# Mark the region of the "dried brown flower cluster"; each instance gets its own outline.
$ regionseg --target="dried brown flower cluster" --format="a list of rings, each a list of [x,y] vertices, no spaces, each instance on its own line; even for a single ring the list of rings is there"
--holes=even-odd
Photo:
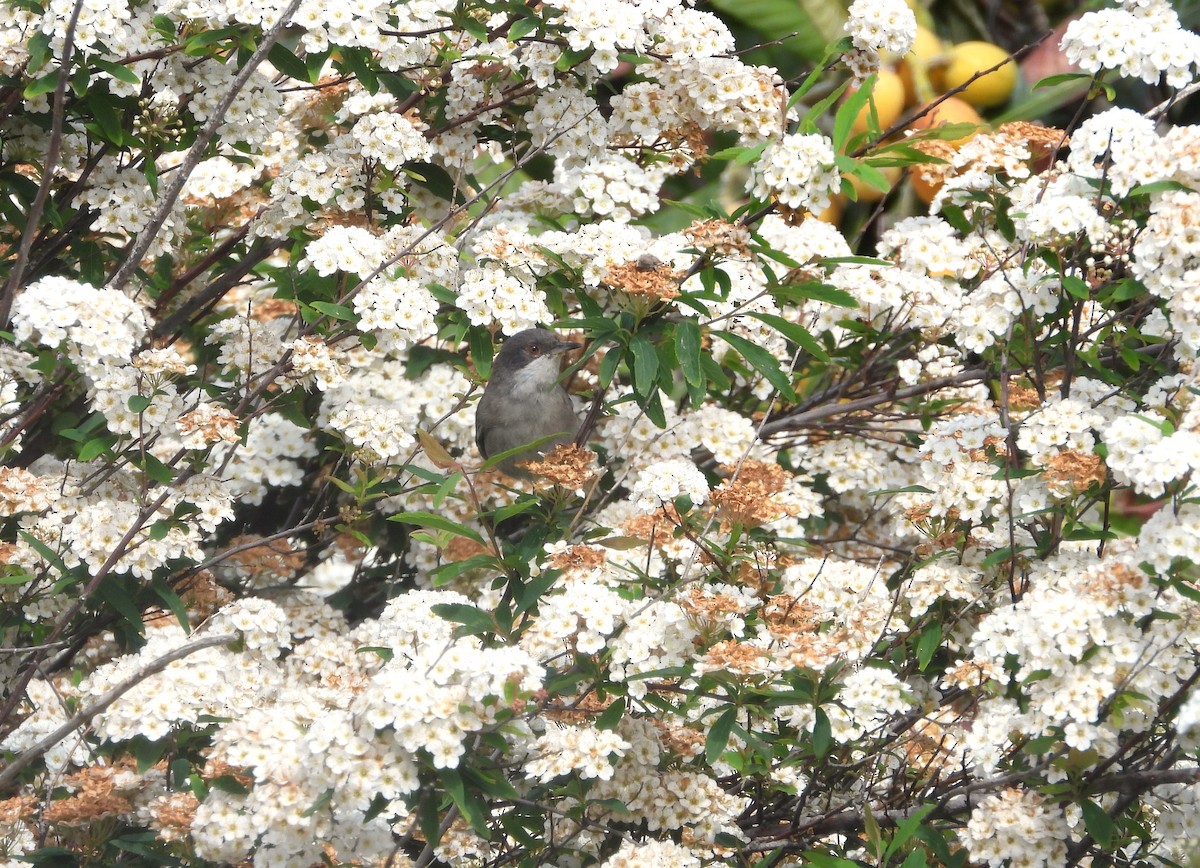
[[[153,825],[157,830],[159,839],[166,841],[184,841],[190,833],[199,802],[192,792],[176,792],[169,794],[154,802],[151,809],[154,820]]]
[[[700,671],[720,670],[745,675],[754,675],[768,672],[772,669],[773,657],[761,647],[731,639],[716,643],[703,655],[698,665]]]
[[[933,139],[914,140],[908,143],[913,149],[943,162],[924,163],[915,165],[911,168],[912,173],[923,182],[934,188],[940,187],[946,179],[954,174],[954,167],[950,162],[957,150],[957,145],[949,141]]]
[[[747,227],[736,223],[713,219],[695,222],[684,231],[684,235],[698,248],[707,254],[720,257],[744,257],[750,254],[749,245],[752,238]]]
[[[718,506],[723,531],[728,531],[732,525],[759,526],[795,511],[771,498],[785,490],[791,477],[787,470],[775,463],[747,460],[742,465],[736,477],[723,483],[711,493],[712,502]],[[732,472],[733,468],[725,467],[726,472]]]
[[[603,281],[610,288],[624,292],[632,296],[638,296],[661,300],[672,300],[680,295],[679,285],[683,274],[659,262],[656,266],[649,256],[639,260],[610,267],[605,274]]]
[[[695,121],[688,121],[678,127],[671,128],[664,131],[661,138],[665,143],[672,167],[679,170],[695,163],[694,171],[699,172],[699,164],[707,159],[709,150],[705,130]]]
[[[604,549],[598,547],[580,544],[571,546],[564,551],[556,553],[549,558],[547,562],[549,568],[563,570],[587,570],[603,566],[607,560],[607,554]]]
[[[585,448],[571,444],[563,444],[558,446],[541,460],[525,462],[523,466],[538,478],[563,487],[576,490],[581,489],[599,474],[595,453]]]
[[[663,545],[674,538],[675,529],[682,526],[683,520],[673,505],[668,505],[651,513],[634,516],[624,522],[621,529],[629,537],[646,541],[651,548]]]
[[[601,700],[595,693],[589,691],[568,704],[560,706],[548,706],[545,710],[547,716],[560,722],[572,725],[586,725],[591,723],[611,705],[612,699]]]
[[[124,774],[127,770],[117,766],[94,766],[67,776],[62,783],[72,794],[68,797],[51,801],[45,806],[42,816],[49,822],[67,824],[86,824],[102,818],[114,818],[130,814],[134,809],[127,796],[118,792],[115,778],[118,773]]]
[[[37,476],[24,468],[4,467],[0,469],[0,515],[13,515],[20,512],[38,511],[48,508],[50,501],[50,494],[44,482]]]
[[[243,535],[231,539],[228,550],[236,550],[221,563],[221,570],[234,570],[241,576],[259,580],[285,580],[294,577],[305,564],[305,552],[295,550],[287,540],[280,539],[261,541],[255,536]]]
[[[234,443],[239,441],[238,431],[239,421],[236,415],[226,408],[210,404],[205,404],[179,417],[177,424],[180,431],[185,437],[194,433],[205,443],[227,442]]]
[[[1020,386],[1010,383],[1007,390],[1009,410],[1017,412],[1030,412],[1041,406],[1041,399],[1036,389],[1032,387]]]
[[[1051,460],[1045,472],[1047,484],[1056,489],[1077,492],[1085,491],[1094,485],[1099,486],[1105,482],[1107,469],[1101,457],[1093,453],[1069,450],[1058,453]]]

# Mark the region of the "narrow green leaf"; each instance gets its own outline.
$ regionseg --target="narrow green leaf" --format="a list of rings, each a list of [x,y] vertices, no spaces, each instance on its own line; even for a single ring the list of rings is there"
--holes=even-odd
[[[1080,803],[1081,811],[1088,834],[1105,850],[1111,850],[1118,832],[1112,820],[1104,809],[1090,799],[1084,798]]]
[[[351,322],[356,321],[358,318],[352,309],[346,306],[324,301],[314,301],[309,305],[314,309],[337,320]]]
[[[22,571],[9,575],[0,575],[0,585],[18,585],[27,583],[36,577],[33,575]]]
[[[541,20],[533,16],[527,16],[519,19],[513,24],[508,33],[508,41],[515,42],[522,38],[536,31],[541,24]]]
[[[315,83],[310,77],[309,70],[306,63],[281,43],[276,42],[271,48],[268,54],[268,60],[277,70],[291,78],[304,82]]]
[[[496,629],[495,622],[490,614],[474,606],[458,603],[434,604],[430,610],[436,615],[448,621],[462,625],[464,632],[469,635],[480,635],[494,633]]]
[[[91,58],[88,62],[110,75],[115,79],[124,83],[136,85],[140,83],[141,79],[134,71],[123,65],[101,58]]]
[[[82,462],[88,462],[109,451],[116,442],[116,437],[104,436],[91,439],[82,446],[77,455],[77,459]]]
[[[51,33],[38,29],[26,44],[29,57],[28,72],[32,73],[41,69],[52,55],[50,48]]]
[[[488,827],[486,820],[486,813],[483,803],[474,792],[468,792],[461,774],[455,769],[444,769],[439,771],[439,777],[441,782],[459,810],[477,835],[486,840],[491,839],[491,831]]]
[[[654,391],[656,377],[658,370],[658,358],[653,343],[643,334],[637,334],[632,339],[629,345],[633,358],[632,372],[635,389],[639,394],[648,395]]]
[[[926,669],[940,645],[942,637],[942,629],[940,623],[935,621],[929,624],[922,633],[918,640],[917,647],[918,668],[921,672]]]
[[[736,350],[749,365],[757,371],[788,401],[796,401],[796,396],[787,376],[782,369],[779,361],[772,354],[743,337],[724,331],[714,331],[714,333]]]
[[[710,728],[706,736],[705,747],[705,753],[706,761],[710,766],[718,760],[725,749],[736,720],[737,708],[732,706],[723,711]]]
[[[769,325],[815,358],[827,363],[831,361],[824,349],[807,329],[800,325],[789,321],[778,315],[754,311],[749,311],[749,315]]]
[[[25,100],[30,100],[42,95],[50,93],[55,90],[59,78],[60,72],[56,69],[30,82],[23,90],[22,95]]]
[[[853,91],[849,95],[839,107],[835,115],[833,142],[835,152],[843,154],[853,124],[862,109],[867,105],[873,93],[878,76],[872,73],[857,90]]]
[[[678,324],[675,331],[676,345],[676,356],[685,380],[690,386],[703,387],[705,380],[703,369],[700,358],[701,354],[702,340],[699,327],[695,321],[686,318]]]
[[[831,721],[823,710],[818,707],[815,711],[815,718],[813,727],[812,744],[814,755],[818,758],[824,758],[830,752],[832,745]]]
[[[799,284],[781,284],[772,290],[772,294],[779,299],[789,301],[807,299],[820,301],[838,306],[853,308],[859,306],[857,300],[847,291],[826,284],[814,282],[806,282]]]
[[[468,527],[445,516],[423,511],[411,511],[397,514],[389,517],[388,520],[400,523],[449,532],[455,535],[467,538],[481,545],[485,544],[483,538],[479,533]]]
[[[626,709],[626,702],[624,697],[619,697],[609,705],[609,706],[598,718],[595,725],[596,729],[603,731],[609,731],[615,729],[623,717]]]

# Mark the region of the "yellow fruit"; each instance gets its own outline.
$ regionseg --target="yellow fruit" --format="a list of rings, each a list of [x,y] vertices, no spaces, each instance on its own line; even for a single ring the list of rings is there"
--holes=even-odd
[[[899,75],[894,71],[882,68],[879,73],[867,105],[863,106],[851,127],[851,138],[867,131],[870,112],[870,102],[874,102],[880,130],[885,132],[899,119],[905,104],[904,87]]]
[[[927,78],[931,71],[927,69],[928,64],[942,55],[944,50],[942,41],[934,31],[918,25],[912,49],[897,63],[897,71],[904,85],[905,105],[915,105],[923,99],[927,99],[933,96],[932,90],[924,94],[918,92],[924,88],[917,86],[917,78]]]
[[[974,137],[980,130],[983,124],[981,116],[971,105],[956,97],[950,97],[943,100],[932,109],[914,120],[909,126],[908,130],[919,131],[935,128],[943,125],[964,123],[976,125],[977,129],[957,138],[947,140],[954,144],[960,144]]]
[[[1009,55],[1005,49],[986,41],[969,41],[953,45],[949,51],[949,61],[941,71],[941,92],[950,91],[966,83],[975,74],[1004,62]],[[1017,65],[1011,59],[997,69],[972,82],[957,95],[975,107],[989,107],[999,105],[1008,99],[1016,86],[1018,75]]]
[[[844,197],[840,193],[836,193],[831,199],[830,205],[821,212],[811,215],[818,220],[836,226],[839,224],[843,208]]]

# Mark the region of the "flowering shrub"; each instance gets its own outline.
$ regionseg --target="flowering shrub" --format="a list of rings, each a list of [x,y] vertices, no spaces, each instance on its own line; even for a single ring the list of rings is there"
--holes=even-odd
[[[901,0],[855,0],[841,40],[804,76],[743,61],[720,18],[679,2],[365,2],[50,3],[9,4],[0,61],[4,257],[0,360],[0,637],[0,858],[36,862],[298,865],[1045,865],[1193,860],[1200,815],[1200,499],[1200,127],[1169,125],[1171,107],[1097,110],[1067,130],[1014,121],[962,141],[962,129],[849,135],[883,56],[908,49],[917,23]],[[565,379],[580,405],[579,445],[544,456],[530,481],[509,479],[478,459],[471,412],[501,339],[536,324],[554,325],[585,344]],[[1072,22],[1062,44],[1099,94],[1123,76],[1194,90],[1198,41],[1165,0],[1130,0]],[[855,183],[879,186],[882,168],[919,165],[939,186],[926,213],[896,202],[867,243],[811,215]]]

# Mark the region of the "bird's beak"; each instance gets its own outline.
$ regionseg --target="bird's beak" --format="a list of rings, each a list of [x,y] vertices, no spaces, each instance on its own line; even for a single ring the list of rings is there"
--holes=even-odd
[[[561,340],[556,343],[554,350],[556,353],[560,353],[579,348],[583,345],[579,342],[573,341]]]

